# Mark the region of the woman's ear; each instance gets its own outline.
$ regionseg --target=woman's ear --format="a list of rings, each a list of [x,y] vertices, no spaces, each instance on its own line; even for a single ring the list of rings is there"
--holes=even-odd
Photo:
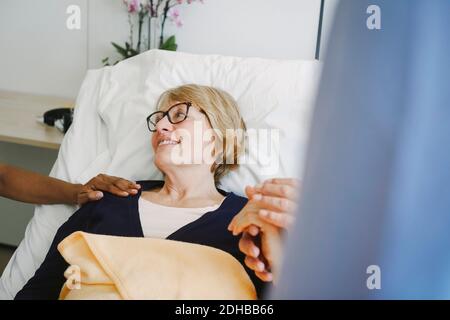
[[[214,157],[216,153],[216,146],[215,142],[216,138],[213,134],[210,139],[210,142],[213,143],[213,147],[211,151],[211,156]]]

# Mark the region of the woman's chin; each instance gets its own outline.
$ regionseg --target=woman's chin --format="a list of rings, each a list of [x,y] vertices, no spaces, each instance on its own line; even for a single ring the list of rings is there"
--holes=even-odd
[[[184,159],[180,156],[178,152],[176,152],[171,148],[167,148],[164,150],[158,150],[156,151],[154,160],[155,164],[160,168],[171,166],[178,165],[186,164],[187,163],[186,159]]]

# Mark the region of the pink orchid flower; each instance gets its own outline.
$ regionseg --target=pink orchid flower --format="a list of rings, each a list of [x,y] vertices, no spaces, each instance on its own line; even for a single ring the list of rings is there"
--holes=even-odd
[[[139,0],[124,0],[124,2],[127,6],[128,8],[128,12],[130,13],[134,13],[138,11],[139,9]]]
[[[180,15],[179,10],[176,8],[171,8],[168,13],[168,14],[170,18],[175,19],[179,17]]]
[[[183,24],[180,18],[180,13],[178,9],[176,8],[171,8],[168,13],[168,16],[171,21],[178,27],[181,27]]]

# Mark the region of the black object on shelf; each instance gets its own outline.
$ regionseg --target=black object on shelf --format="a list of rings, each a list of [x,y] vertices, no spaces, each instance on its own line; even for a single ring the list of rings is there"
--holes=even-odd
[[[43,116],[43,119],[44,123],[50,126],[55,126],[64,133],[66,133],[70,126],[72,122],[73,118],[73,109],[71,108],[56,108],[58,109],[53,109],[45,112]]]

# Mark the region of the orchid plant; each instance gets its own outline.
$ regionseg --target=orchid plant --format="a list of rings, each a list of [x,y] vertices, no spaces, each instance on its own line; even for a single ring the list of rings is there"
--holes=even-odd
[[[115,64],[120,61],[136,55],[144,51],[156,48],[167,50],[176,51],[177,47],[175,34],[165,39],[164,29],[167,21],[171,22],[178,27],[182,27],[183,23],[180,17],[180,12],[177,7],[185,3],[190,4],[197,2],[204,3],[204,0],[123,0],[128,12],[128,19],[130,30],[130,34],[129,41],[126,41],[124,46],[121,46],[116,43],[110,42],[116,50],[123,58],[113,63]],[[133,42],[135,25],[133,23],[137,21],[138,33],[136,47]],[[110,65],[108,57],[102,60],[103,65]],[[147,33],[145,36],[144,27],[146,21],[147,23]]]

